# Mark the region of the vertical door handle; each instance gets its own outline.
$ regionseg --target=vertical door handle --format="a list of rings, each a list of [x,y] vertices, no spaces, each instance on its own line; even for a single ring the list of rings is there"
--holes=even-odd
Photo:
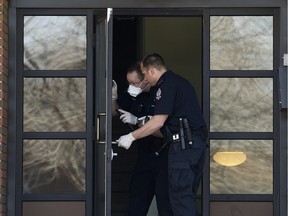
[[[98,144],[104,144],[106,143],[105,140],[99,140],[101,139],[100,132],[100,121],[101,117],[105,117],[106,115],[106,113],[99,113],[97,116],[96,129],[97,127],[96,134],[96,139]]]
[[[96,135],[97,143],[100,144],[106,144],[105,138],[104,140],[101,140],[100,131],[101,121],[101,117],[105,117],[106,115],[106,113],[99,113],[97,116],[97,120],[96,125],[97,123],[96,127],[97,127]],[[117,154],[119,153],[114,153],[113,148],[111,148],[111,159],[112,161],[114,157],[119,155]],[[117,145],[118,143],[116,141],[112,141],[112,144]]]

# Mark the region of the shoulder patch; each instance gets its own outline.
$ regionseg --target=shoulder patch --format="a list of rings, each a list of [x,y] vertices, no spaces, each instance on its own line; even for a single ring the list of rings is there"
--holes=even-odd
[[[159,100],[161,99],[161,89],[159,87],[156,93],[156,99]]]

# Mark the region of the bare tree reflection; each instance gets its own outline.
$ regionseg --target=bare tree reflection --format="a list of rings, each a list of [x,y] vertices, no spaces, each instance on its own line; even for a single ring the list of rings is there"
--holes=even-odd
[[[210,110],[210,115],[211,123],[210,127],[211,131],[228,132],[273,132],[273,78],[212,78],[210,88],[211,89],[210,96],[211,101]]]
[[[86,78],[68,78],[24,78],[23,113],[23,130],[26,132],[61,132],[86,131]],[[24,57],[23,61],[25,70],[86,70],[86,16],[24,16]],[[82,193],[85,191],[86,145],[84,140],[36,140],[25,140],[23,144],[23,193]],[[42,71],[38,71],[40,77]]]
[[[86,16],[24,16],[24,70],[81,70],[86,69]]]
[[[86,165],[85,154],[85,141],[81,140],[25,140],[23,147],[23,190],[24,193],[81,193],[85,192],[85,169]]]
[[[86,78],[24,78],[24,131],[86,131]]]
[[[211,30],[210,39],[210,68],[213,70],[273,70],[273,16],[212,16],[210,30]]]

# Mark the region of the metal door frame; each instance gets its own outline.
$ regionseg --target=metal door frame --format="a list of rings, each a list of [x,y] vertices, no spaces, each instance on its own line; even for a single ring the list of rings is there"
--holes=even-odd
[[[93,58],[93,10],[81,9],[55,9],[51,10],[47,9],[17,9],[14,14],[16,18],[13,24],[18,27],[10,34],[9,41],[11,54],[9,56],[10,62],[9,67],[10,71],[9,78],[9,87],[11,94],[9,96],[9,122],[11,123],[8,130],[9,136],[9,159],[8,188],[9,194],[7,207],[8,215],[18,216],[22,214],[22,201],[36,201],[40,200],[51,201],[84,201],[86,204],[86,215],[92,215],[94,203],[93,202],[93,173],[88,171],[93,169],[93,147],[95,132],[93,117],[94,116],[93,105],[93,81],[94,77]],[[55,194],[50,195],[40,194],[39,195],[33,194],[22,194],[22,139],[86,139],[86,189],[84,194],[59,195]],[[67,16],[72,15],[87,16],[87,66],[85,71],[48,71],[42,70],[40,74],[35,71],[24,71],[23,66],[23,16]],[[86,78],[86,132],[23,132],[22,123],[23,115],[21,111],[23,108],[23,81],[24,77],[81,77]],[[17,64],[11,64],[11,59],[15,59]]]
[[[204,81],[208,82],[205,89],[203,89],[205,97],[204,104],[210,104],[209,95],[210,90],[209,81],[210,78],[221,77],[234,77],[241,78],[257,77],[261,78],[266,77],[273,78],[273,132],[210,132],[209,140],[210,139],[269,139],[273,140],[273,194],[218,194],[210,194],[209,187],[204,187],[204,192],[203,196],[210,197],[206,204],[208,208],[204,208],[203,216],[210,215],[210,207],[209,202],[214,201],[232,201],[247,202],[268,201],[273,203],[273,216],[279,215],[280,209],[284,208],[285,203],[280,202],[279,196],[286,194],[286,191],[280,190],[280,188],[287,184],[280,179],[280,175],[283,171],[285,174],[285,169],[279,170],[280,162],[280,153],[284,146],[280,144],[280,130],[279,107],[279,101],[278,68],[280,67],[279,62],[280,36],[278,32],[280,28],[279,13],[279,9],[271,8],[214,8],[205,10],[204,21],[206,24],[204,28],[205,35],[204,52],[207,52],[204,56],[204,77],[205,75]],[[210,54],[208,50],[210,50],[210,16],[273,16],[273,70],[258,70],[244,71],[238,70],[231,71],[227,70],[217,71],[210,70]],[[209,166],[206,165],[204,175],[204,185],[210,185],[210,175]],[[204,114],[206,115],[206,119],[210,119],[210,105],[204,107]],[[286,155],[284,159],[286,161]]]
[[[18,170],[11,172],[16,166],[19,155],[16,150],[19,148],[16,144],[21,138],[17,135],[16,137],[14,131],[17,125],[17,119],[16,115],[18,108],[16,107],[19,102],[19,95],[15,93],[15,89],[22,88],[17,84],[20,83],[18,73],[19,63],[15,64],[13,60],[18,59],[19,55],[18,48],[19,48],[18,32],[20,27],[16,19],[19,9],[9,8],[9,18],[13,18],[9,21],[9,95],[9,121],[8,140],[9,146],[8,157],[10,161],[8,164],[8,189],[10,196],[8,196],[8,215],[14,216],[16,212],[14,208],[16,202],[16,206],[20,205],[16,198],[18,194],[15,192],[19,189],[19,184],[14,184],[17,180],[15,174]],[[247,8],[242,9],[232,8],[219,8],[215,10],[196,8],[198,9],[168,9],[114,9],[114,15],[129,15],[133,14],[145,16],[188,16],[199,15],[203,16],[203,58],[203,104],[209,104],[209,83],[206,83],[210,76],[208,68],[209,62],[209,29],[207,23],[210,14],[234,15],[238,13],[242,15],[246,12],[251,15],[260,10],[260,14],[266,10],[271,13],[272,8],[251,8],[247,10]],[[287,163],[283,164],[278,162],[287,162],[287,157],[286,146],[282,144],[286,142],[288,137],[284,133],[287,128],[287,118],[287,112],[279,115],[279,108],[277,102],[279,96],[277,90],[278,86],[277,81],[278,77],[274,78],[274,125],[276,136],[279,147],[275,155],[281,158],[274,166],[274,175],[277,177],[276,182],[280,183],[274,191],[278,194],[273,195],[279,205],[273,208],[278,210],[274,215],[285,215],[287,211],[286,197],[287,193],[287,176],[285,175],[287,168]],[[280,65],[280,54],[286,49],[280,46],[283,42],[283,37],[284,33],[279,30],[284,24],[280,22],[279,7],[274,10],[275,19],[274,40],[278,48],[274,50],[274,65]],[[203,195],[203,202],[205,206],[203,209],[205,215],[209,215],[209,209],[205,210],[209,205],[209,188],[204,188]],[[203,106],[204,110],[205,119],[209,119],[209,108]],[[35,9],[35,11],[45,11],[49,14],[55,14],[55,9],[51,10],[43,10]],[[108,96],[111,95],[110,89],[112,83],[107,83]],[[58,11],[61,13],[65,11],[80,11],[78,10],[63,9]],[[202,182],[209,185],[209,179],[207,180],[207,176],[203,176],[206,181]],[[208,174],[209,168],[206,164],[205,171]],[[17,134],[22,133],[18,127]],[[92,135],[95,128],[91,128]],[[107,122],[111,121],[108,116]],[[283,13],[280,18],[283,20]],[[111,143],[111,139],[106,141]],[[111,54],[112,61],[112,52],[107,52]],[[259,199],[256,195],[255,200]],[[24,9],[26,12],[30,9]],[[276,169],[280,166],[280,170]],[[107,105],[110,106],[108,101]],[[286,190],[280,190],[281,188]],[[107,65],[108,72],[109,70]]]
[[[95,64],[95,71],[97,71],[97,74],[95,74],[95,95],[94,100],[96,103],[96,105],[94,109],[96,113],[95,115],[96,129],[100,131],[99,127],[104,126],[104,140],[100,140],[100,132],[97,132],[95,142],[95,150],[98,150],[98,145],[105,144],[104,157],[105,164],[104,166],[105,172],[103,181],[105,185],[105,205],[104,214],[107,216],[111,215],[111,165],[113,157],[112,142],[112,72],[112,59],[113,53],[112,54],[113,21],[113,8],[107,8],[108,9],[103,11],[99,15],[95,9],[94,11],[95,15],[95,27],[94,38],[96,46],[95,54],[94,58]],[[97,92],[96,86],[100,86],[104,83],[105,88],[102,92]],[[96,207],[100,202],[98,198],[95,199],[96,203]],[[98,195],[96,187],[93,194]],[[104,120],[105,124],[100,123],[102,117]],[[94,166],[97,167],[96,161]],[[105,104],[100,102],[105,101]],[[97,101],[100,103],[97,105]],[[96,210],[94,207],[94,213]]]

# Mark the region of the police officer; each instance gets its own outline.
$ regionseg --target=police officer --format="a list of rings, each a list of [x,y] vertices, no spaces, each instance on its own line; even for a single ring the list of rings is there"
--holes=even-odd
[[[160,129],[169,128],[169,133],[164,135],[170,137],[171,143],[169,147],[168,165],[169,173],[169,192],[172,209],[175,216],[194,216],[198,215],[195,203],[195,197],[199,184],[201,178],[207,144],[206,140],[207,132],[204,120],[199,106],[197,100],[194,88],[188,81],[172,72],[167,70],[163,58],[158,54],[154,53],[145,57],[142,61],[141,68],[145,78],[151,85],[156,87],[155,100],[155,108],[153,117],[142,127],[135,131],[126,135],[120,137],[118,141],[118,145],[128,149],[134,140],[139,139],[152,134]]]
[[[155,194],[158,212],[159,216],[173,216],[169,198],[168,173],[168,149],[164,149],[159,156],[155,156],[154,152],[162,145],[164,139],[154,136],[148,136],[137,141],[138,149],[138,155],[136,165],[130,183],[129,199],[128,216],[146,216],[149,210],[150,205]],[[113,81],[112,94],[112,100],[114,115],[117,108],[120,115],[120,119],[124,122],[135,128],[142,125],[142,123],[154,113],[154,96],[155,92],[153,87],[145,80],[140,67],[140,63],[135,63],[130,66],[127,71],[127,80],[129,84],[128,90],[118,98],[117,89],[117,84]]]

